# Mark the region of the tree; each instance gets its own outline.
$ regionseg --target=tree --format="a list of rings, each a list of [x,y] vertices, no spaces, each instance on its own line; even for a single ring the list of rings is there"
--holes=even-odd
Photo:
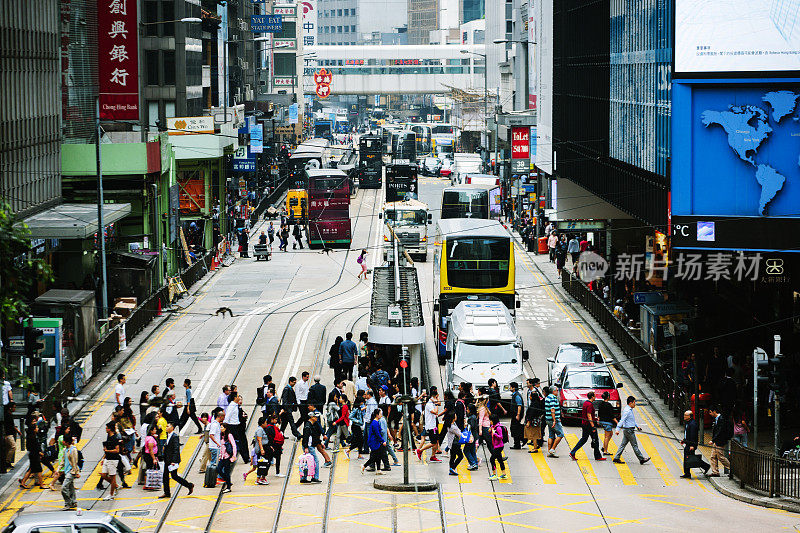
[[[7,202],[0,200],[0,266],[0,323],[11,322],[28,315],[28,306],[26,299],[30,296],[32,287],[39,282],[52,282],[52,270],[46,262],[37,258],[29,258],[28,253],[30,249],[30,232],[25,224],[18,224],[15,216]]]

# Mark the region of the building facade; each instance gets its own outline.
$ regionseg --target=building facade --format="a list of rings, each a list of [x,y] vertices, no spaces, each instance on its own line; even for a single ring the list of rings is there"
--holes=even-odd
[[[408,0],[407,8],[408,24],[408,41],[410,45],[429,44],[430,40],[430,32],[439,29],[439,0]]]
[[[0,50],[0,130],[4,139],[0,144],[0,194],[10,205],[13,212],[22,217],[35,213],[58,203],[61,197],[61,172],[60,149],[62,134],[62,103],[60,99],[61,70],[60,53],[61,40],[60,15],[60,2],[56,0],[44,0],[40,2],[17,2],[13,0],[3,0],[0,4],[0,41],[4,43]]]

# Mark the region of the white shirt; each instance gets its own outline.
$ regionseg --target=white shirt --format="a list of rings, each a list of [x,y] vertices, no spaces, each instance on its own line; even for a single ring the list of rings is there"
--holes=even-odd
[[[357,390],[361,390],[365,391],[369,388],[367,382],[367,377],[365,376],[361,376],[357,379],[356,384],[356,386]]]
[[[218,397],[217,402],[217,406],[226,409],[229,404],[228,397],[228,395],[223,392]]]
[[[372,414],[374,412],[378,405],[374,397],[370,397],[372,398],[367,399],[365,403],[366,409],[365,408],[364,419],[366,424],[369,424],[371,420]]]
[[[209,440],[208,445],[210,449],[219,449],[219,445],[212,440],[211,435],[215,438],[217,442],[221,442],[221,426],[219,422],[215,419],[210,422],[208,426],[209,430]]]
[[[235,402],[228,404],[225,410],[225,416],[224,423],[232,425],[237,425],[240,423],[239,418],[239,405]]]
[[[124,386],[120,383],[118,382],[115,387],[115,397],[118,405],[123,405],[123,404],[125,397],[125,391]]]
[[[432,412],[436,410],[436,406],[432,399],[429,399],[425,405],[424,414],[424,428],[426,431],[438,429],[438,419],[437,415]]]
[[[296,384],[295,388],[298,401],[306,401],[308,396],[309,386],[309,381],[305,381],[301,379]]]
[[[3,401],[3,405],[7,405],[10,401],[9,394],[12,389],[11,385],[9,381],[4,381],[3,384],[2,389]]]

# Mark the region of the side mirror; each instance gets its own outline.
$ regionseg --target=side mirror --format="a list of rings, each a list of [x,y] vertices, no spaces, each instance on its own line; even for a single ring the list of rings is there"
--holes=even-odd
[[[618,389],[623,387],[623,384],[621,383],[617,383],[616,385],[616,389],[617,387]]]
[[[522,353],[522,357],[523,361],[525,361],[529,360],[529,353],[527,350],[523,350]]]
[[[430,213],[427,214],[427,219],[430,221],[432,221],[432,214]]]
[[[521,303],[518,299],[517,301],[516,299],[515,306],[517,309],[521,308]]]
[[[432,220],[430,218],[427,220],[427,224],[430,225],[432,224]]]
[[[452,351],[448,350],[446,350],[445,353],[445,358],[449,360],[450,359],[452,358]]]
[[[382,219],[382,213],[379,213],[378,218],[381,219]]]
[[[439,310],[439,303],[434,303],[433,306],[433,310],[434,312],[438,312]]]
[[[547,358],[547,362],[549,363],[553,363],[554,365],[555,361],[555,358],[551,357],[552,358]]]

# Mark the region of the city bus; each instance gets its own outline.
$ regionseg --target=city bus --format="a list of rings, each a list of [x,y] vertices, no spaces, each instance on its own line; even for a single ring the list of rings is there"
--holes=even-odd
[[[519,304],[516,297],[515,279],[514,244],[511,237],[498,221],[491,220],[458,218],[438,221],[434,243],[434,301],[432,322],[435,336],[438,341],[438,355],[440,363],[444,365],[449,316],[458,303],[467,299],[483,300],[492,299],[501,301],[513,315]]]
[[[306,171],[306,176],[308,199],[308,216],[307,237],[310,248],[314,248],[334,246],[349,246],[351,242],[351,225],[349,213],[350,195],[350,182],[346,173],[337,169],[314,169]]]
[[[392,134],[392,151],[391,155],[393,160],[406,160],[413,163],[417,160],[416,145],[416,135],[413,131],[403,130]]]
[[[382,137],[377,135],[362,135],[359,140],[359,187],[366,189],[380,189],[382,185],[383,161],[382,162],[383,142]]]
[[[424,124],[414,124],[409,128],[415,133],[416,151],[417,156],[424,156],[431,153],[432,142],[432,131],[431,126]]]
[[[456,219],[460,218],[479,219],[498,219],[501,214],[502,197],[500,187],[493,185],[470,184],[447,187],[442,191],[441,219]]]

